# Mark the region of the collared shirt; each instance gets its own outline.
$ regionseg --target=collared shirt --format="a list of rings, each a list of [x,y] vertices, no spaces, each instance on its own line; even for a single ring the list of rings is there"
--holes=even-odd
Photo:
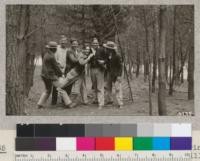
[[[66,65],[66,57],[68,48],[63,48],[59,45],[57,48],[57,50],[55,54],[55,58],[56,60],[59,64],[60,68],[62,71],[63,73],[65,71]]]
[[[91,48],[92,53],[95,55],[96,54],[96,50],[93,48]]]

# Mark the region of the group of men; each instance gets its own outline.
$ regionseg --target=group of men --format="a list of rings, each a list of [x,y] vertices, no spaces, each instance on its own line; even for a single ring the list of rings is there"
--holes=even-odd
[[[37,104],[39,108],[43,108],[47,100],[52,92],[52,104],[56,104],[58,92],[61,95],[63,103],[64,103],[66,108],[73,108],[77,106],[77,102],[70,99],[71,90],[74,83],[78,83],[78,86],[80,90],[81,101],[83,105],[88,105],[87,82],[85,78],[85,74],[86,68],[89,69],[92,84],[92,88],[94,95],[92,104],[98,104],[98,108],[101,109],[106,104],[113,104],[112,91],[114,84],[115,88],[115,93],[118,107],[121,108],[123,107],[123,98],[121,82],[122,80],[121,76],[122,74],[122,61],[121,57],[117,51],[117,45],[112,41],[108,41],[104,44],[100,45],[98,39],[94,38],[90,44],[85,44],[81,49],[79,45],[78,40],[74,39],[70,40],[71,47],[67,49],[67,38],[62,35],[59,46],[55,41],[50,41],[46,47],[47,50],[43,57],[42,69],[41,76],[43,81],[45,85],[45,90],[42,94]]]

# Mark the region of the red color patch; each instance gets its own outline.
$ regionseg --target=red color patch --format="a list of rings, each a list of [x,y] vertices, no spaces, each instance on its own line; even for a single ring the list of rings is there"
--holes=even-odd
[[[98,137],[96,138],[96,142],[95,149],[98,150],[114,150],[115,149],[114,138],[115,137]]]

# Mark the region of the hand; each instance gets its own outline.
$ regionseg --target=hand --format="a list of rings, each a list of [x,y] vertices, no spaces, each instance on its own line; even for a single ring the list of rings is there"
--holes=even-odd
[[[106,62],[103,60],[98,60],[99,65],[100,64],[104,64]]]
[[[93,53],[89,55],[89,58],[92,58],[94,55],[94,53]]]

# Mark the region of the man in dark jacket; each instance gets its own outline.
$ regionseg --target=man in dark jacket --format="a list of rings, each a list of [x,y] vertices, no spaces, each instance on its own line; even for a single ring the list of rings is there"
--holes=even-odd
[[[54,55],[57,49],[57,43],[52,41],[50,41],[46,47],[48,51],[45,54],[43,58],[42,69],[41,76],[43,81],[45,85],[45,92],[43,92],[37,104],[38,104],[38,108],[43,108],[47,100],[51,93],[52,89],[53,86],[58,87],[58,78],[61,77],[62,77],[62,73],[57,62],[56,63],[55,55]],[[72,105],[73,107],[73,104],[68,95],[64,90],[60,89],[59,92],[60,92],[66,106],[67,107],[71,108]]]
[[[117,48],[115,43],[111,41],[108,41],[107,43],[102,46],[104,46],[106,50],[106,54],[108,58],[106,65],[107,67],[106,74],[105,79],[106,77],[106,91],[107,95],[106,96],[107,100],[107,104],[111,104],[113,103],[112,98],[112,90],[113,84],[115,87],[115,92],[117,101],[119,108],[122,108],[123,104],[123,98],[121,81],[122,69],[122,63],[120,55],[116,52]]]
[[[91,78],[95,96],[93,103],[98,103],[99,109],[103,109],[102,108],[104,105],[104,75],[106,67],[106,59],[105,55],[104,48],[99,46],[99,43],[97,39],[94,39],[92,43],[92,47],[91,49],[94,56],[92,58],[89,63],[90,63]]]

